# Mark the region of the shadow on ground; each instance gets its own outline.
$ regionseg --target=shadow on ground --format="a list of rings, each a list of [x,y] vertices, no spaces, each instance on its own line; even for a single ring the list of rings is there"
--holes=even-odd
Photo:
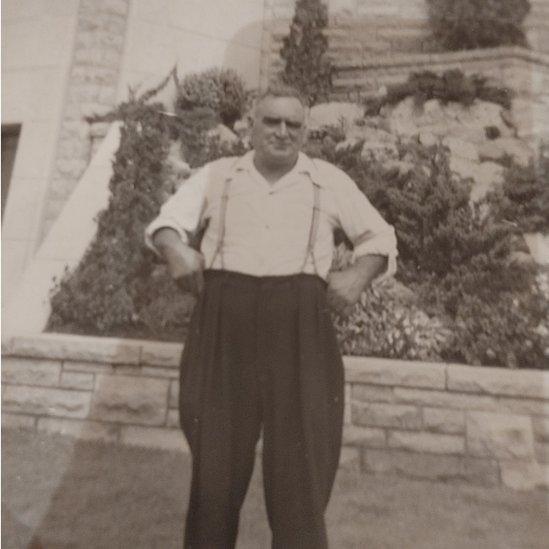
[[[81,441],[62,436],[11,430],[2,432],[2,548],[7,549],[129,548],[134,549],[168,549],[181,547],[184,517],[188,494],[190,459],[180,453]],[[351,471],[339,471],[327,518],[332,549],[396,548],[449,549],[465,548],[500,549],[544,548],[549,538],[548,493],[541,491],[522,493],[504,489],[483,488],[361,475]],[[270,538],[263,502],[260,471],[256,471],[243,510],[238,547],[242,549],[269,548]]]

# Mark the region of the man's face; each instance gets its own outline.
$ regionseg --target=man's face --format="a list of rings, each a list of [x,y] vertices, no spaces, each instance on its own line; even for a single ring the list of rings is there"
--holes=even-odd
[[[295,162],[305,138],[305,110],[298,98],[288,97],[266,97],[257,105],[252,130],[252,144],[256,154],[263,163],[275,166],[292,166]]]

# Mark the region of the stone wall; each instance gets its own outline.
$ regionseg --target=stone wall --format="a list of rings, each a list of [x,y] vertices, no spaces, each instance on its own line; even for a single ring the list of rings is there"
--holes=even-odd
[[[549,487],[549,372],[477,367],[346,357],[346,423],[342,465],[371,473],[383,473],[441,481],[462,481],[482,485],[504,485],[520,489]],[[174,344],[49,334],[33,337],[15,337],[3,346],[2,395],[4,426],[70,434],[74,436],[188,451],[178,425],[178,362],[182,345]]]
[[[351,55],[362,54],[373,56],[379,53],[384,54],[415,53],[435,50],[436,46],[432,39],[426,0],[394,0],[390,2],[383,0],[323,0],[328,7],[329,27],[327,31],[333,54]],[[524,23],[524,28],[530,47],[536,51],[549,52],[549,4],[544,0],[530,0],[531,10]],[[273,39],[272,43],[274,50],[278,48],[281,38],[287,34],[290,21],[294,14],[295,0],[264,0],[266,17],[271,23],[269,28]]]
[[[129,0],[80,0],[72,56],[72,62],[66,86],[64,109],[62,116],[54,167],[43,209],[41,227],[41,240],[46,235],[65,204],[91,159],[93,135],[90,135],[90,125],[85,121],[86,116],[107,112],[116,104],[117,94],[125,43],[125,38],[129,6]]]
[[[437,48],[432,38],[425,0],[396,0],[390,3],[383,0],[326,0],[330,21],[326,33],[329,40],[329,55],[332,59],[339,77],[340,68],[350,65],[368,67],[372,61],[380,65],[393,65],[390,58],[399,57],[402,64],[402,54],[434,53]],[[279,53],[283,37],[289,33],[289,24],[294,12],[295,0],[265,0],[265,52],[262,62],[262,83],[267,82],[270,76],[276,73],[282,66]],[[531,11],[525,22],[525,31],[532,51],[549,53],[549,4],[544,0],[530,0],[532,7]]]
[[[538,53],[516,47],[446,53],[403,54],[396,56],[381,56],[367,60],[350,58],[339,63],[334,81],[334,98],[341,100],[355,100],[378,93],[384,87],[405,81],[411,73],[429,70],[440,74],[446,70],[459,69],[468,75],[480,74],[491,79],[497,84],[512,91],[514,96],[513,111],[519,137],[528,141],[549,138],[549,54]]]

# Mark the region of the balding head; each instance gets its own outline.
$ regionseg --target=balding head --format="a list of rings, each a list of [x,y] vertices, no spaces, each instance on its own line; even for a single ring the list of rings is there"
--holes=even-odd
[[[258,98],[255,104],[252,133],[252,144],[255,151],[256,162],[267,167],[277,168],[291,167],[296,162],[299,151],[304,143],[306,132],[306,104],[300,93],[293,88],[281,85],[268,87]]]

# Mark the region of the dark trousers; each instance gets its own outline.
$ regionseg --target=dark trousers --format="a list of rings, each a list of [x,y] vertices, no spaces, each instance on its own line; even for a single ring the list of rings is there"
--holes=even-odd
[[[272,547],[288,549],[327,548],[327,540],[324,516],[338,466],[341,443],[343,415],[343,369],[326,300],[326,283],[317,276],[305,274],[287,276],[257,277],[226,271],[206,271],[204,292],[195,310],[181,365],[180,410],[181,424],[190,446],[193,460],[192,482],[185,534],[185,548],[234,548],[238,529],[239,514],[253,470],[256,444],[263,427],[263,470],[266,507],[273,538]]]

